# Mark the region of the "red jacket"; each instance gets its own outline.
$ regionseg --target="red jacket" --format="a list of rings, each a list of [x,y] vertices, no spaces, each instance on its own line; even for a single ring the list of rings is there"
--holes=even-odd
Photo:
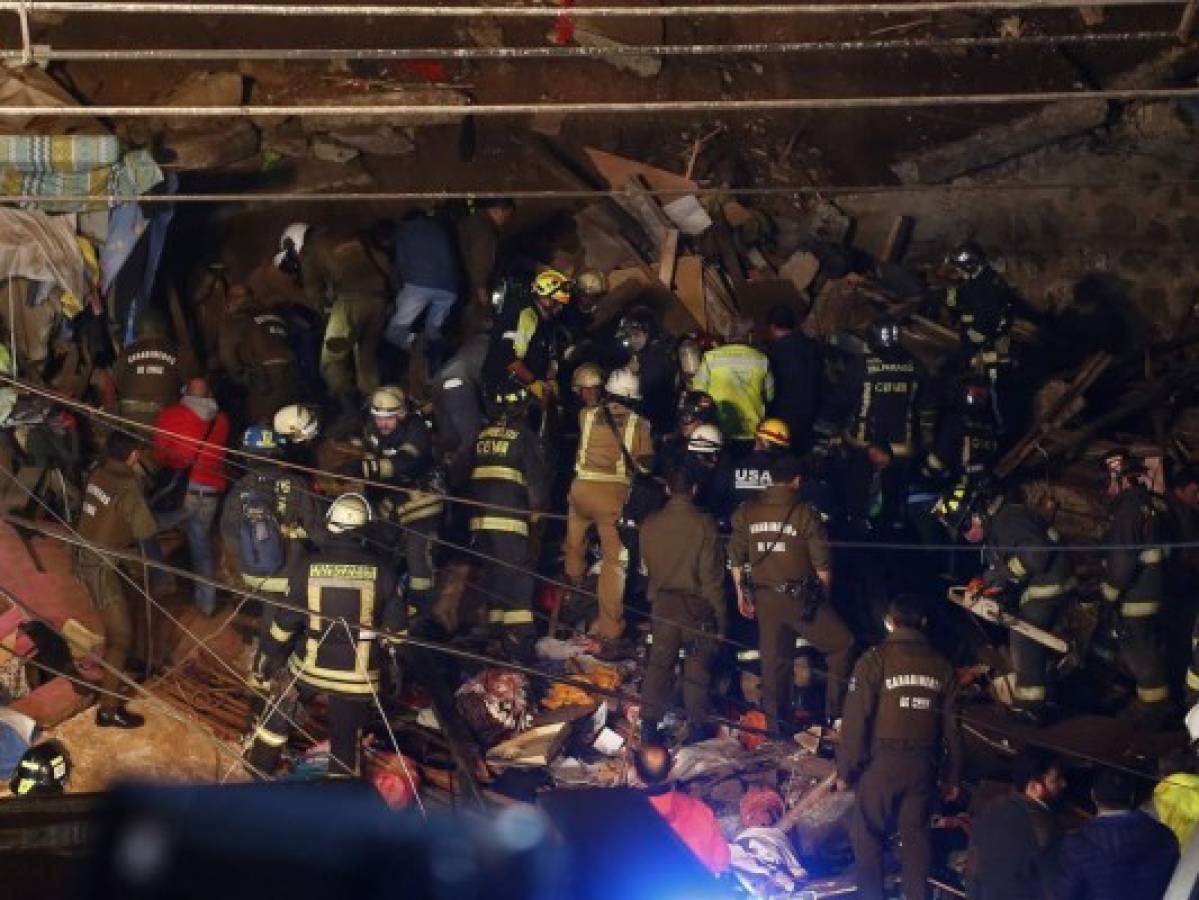
[[[713,874],[718,875],[728,870],[730,866],[730,851],[713,813],[704,802],[675,790],[647,797],[651,804],[692,852]]]
[[[181,402],[161,410],[155,424],[160,431],[155,433],[153,442],[154,456],[159,465],[176,471],[192,467],[188,482],[224,492],[228,481],[225,472],[225,448],[228,442],[230,429],[228,417],[222,412],[216,412],[214,420],[205,419],[185,402]],[[206,442],[202,444],[208,431],[211,422],[212,427]]]

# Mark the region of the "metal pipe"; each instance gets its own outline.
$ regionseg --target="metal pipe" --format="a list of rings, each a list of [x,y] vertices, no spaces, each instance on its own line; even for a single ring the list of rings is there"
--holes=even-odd
[[[471,59],[583,59],[631,56],[769,55],[827,51],[862,51],[937,48],[1032,46],[1168,41],[1179,39],[1176,30],[1046,35],[896,39],[873,41],[862,40],[679,45],[622,45],[600,46],[372,48],[349,49],[329,48],[183,49],[35,49],[34,58],[39,62],[64,62],[79,61],[122,62],[147,60],[208,61],[278,60],[287,61]],[[0,50],[0,59],[22,58],[23,50]]]
[[[479,200],[499,196],[525,201],[552,200],[584,200],[624,196],[627,192],[614,190],[527,190],[493,187],[489,189],[449,191],[304,193],[291,192],[118,195],[65,195],[0,194],[1,204],[64,204],[89,203],[102,204],[132,202],[145,204],[168,203],[348,203],[418,201]],[[1133,187],[1131,183],[1110,180],[1101,182],[942,184],[876,185],[795,185],[753,188],[736,187],[647,189],[646,194],[662,197],[728,195],[733,197],[879,194],[995,192],[1044,192],[1082,190],[1109,191]],[[1191,187],[1199,185],[1199,179],[1155,181],[1152,188]],[[1145,185],[1139,182],[1134,185],[1143,190]]]
[[[445,118],[572,114],[721,113],[757,113],[768,112],[968,106],[989,106],[1091,101],[1174,100],[1199,97],[1199,85],[1179,88],[1138,88],[1085,91],[1051,91],[1018,93],[802,98],[580,102],[514,103],[475,105],[444,104],[378,104],[354,106],[289,105],[183,106],[98,105],[85,107],[39,106],[0,106],[0,119],[39,117],[72,118],[112,117],[135,118],[235,118],[307,116],[333,118],[376,118],[402,120],[429,117]]]
[[[882,14],[932,12],[968,13],[973,11],[1068,9],[1095,7],[1178,5],[1182,0],[963,0],[899,0],[893,3],[870,2],[778,4],[734,4],[646,6],[547,7],[461,6],[444,5],[400,6],[369,4],[222,3],[122,2],[118,0],[82,0],[78,3],[59,0],[26,0],[29,12],[182,15],[226,15],[354,17],[489,17],[556,18],[566,12],[573,18],[655,18],[685,16],[747,16]],[[21,0],[0,0],[0,11],[18,11]]]

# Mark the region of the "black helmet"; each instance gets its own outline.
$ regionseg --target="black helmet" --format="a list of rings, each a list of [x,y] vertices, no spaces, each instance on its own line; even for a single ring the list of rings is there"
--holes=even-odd
[[[716,403],[709,393],[693,390],[685,392],[680,403],[679,417],[682,424],[712,424],[716,422]]]
[[[961,384],[961,400],[965,406],[972,409],[984,408],[990,403],[991,385],[989,380],[983,377],[966,377]]]
[[[973,241],[968,241],[959,245],[948,254],[945,261],[948,266],[956,270],[969,279],[977,277],[989,264],[984,250],[979,244]]]
[[[518,412],[526,407],[531,399],[530,393],[525,385],[513,378],[501,382],[494,387],[487,399],[488,412],[494,417]]]
[[[900,332],[900,324],[892,320],[883,319],[873,323],[870,330],[871,342],[877,348],[891,348],[898,344]]]
[[[69,754],[65,746],[58,740],[49,740],[29,748],[21,758],[9,782],[13,796],[33,796],[56,795],[64,793],[70,777],[71,763]]]

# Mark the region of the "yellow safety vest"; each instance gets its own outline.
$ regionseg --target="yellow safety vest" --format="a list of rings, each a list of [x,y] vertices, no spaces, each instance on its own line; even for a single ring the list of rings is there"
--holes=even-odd
[[[610,472],[587,467],[587,458],[593,428],[603,406],[589,409],[583,413],[580,437],[576,459],[576,478],[585,481],[630,484],[632,474],[627,471],[626,452],[619,452],[615,464],[615,471]],[[630,410],[621,437],[622,446],[631,454],[639,417]]]
[[[731,344],[708,351],[704,356],[699,370],[693,380],[693,388],[711,395],[716,404],[718,423],[723,434],[730,440],[752,440],[758,423],[764,418],[767,402],[773,398],[774,387],[767,357],[759,351],[746,345]]]

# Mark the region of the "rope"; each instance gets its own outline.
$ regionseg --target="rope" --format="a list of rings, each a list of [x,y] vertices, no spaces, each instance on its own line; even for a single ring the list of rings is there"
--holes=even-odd
[[[23,4],[32,12],[179,15],[311,16],[356,18],[387,17],[474,17],[557,18],[561,11],[555,7],[514,6],[327,4],[197,2],[188,4],[169,2],[120,2],[116,0],[3,0],[0,11],[18,11]],[[879,14],[945,12],[964,13],[1000,10],[1028,10],[1079,9],[1099,7],[1147,7],[1179,4],[1179,0],[962,0],[902,0],[895,2],[770,4],[760,3],[695,5],[571,7],[571,18],[651,18],[709,16],[762,16]]]
[[[1183,100],[1199,97],[1199,86],[1168,88],[1138,88],[1004,93],[805,98],[620,101],[517,103],[470,105],[461,104],[279,105],[189,106],[131,105],[101,105],[81,107],[43,106],[0,106],[0,119],[51,116],[57,118],[239,118],[272,117],[378,118],[397,121],[439,116],[455,118],[539,115],[581,115],[786,112],[820,110],[897,109],[927,107],[992,106],[1070,102],[1156,100]]]
[[[292,62],[344,60],[458,60],[599,59],[630,56],[649,57],[679,57],[798,54],[820,52],[843,52],[990,47],[1085,45],[1139,42],[1178,42],[1176,30],[1041,35],[913,38],[907,39],[701,44],[509,47],[340,48],[264,48],[242,49],[206,48],[114,48],[39,48],[29,52],[29,59],[42,63],[79,61],[116,62],[161,60],[178,61],[212,61],[275,60]],[[26,50],[0,50],[0,59],[26,59]]]

